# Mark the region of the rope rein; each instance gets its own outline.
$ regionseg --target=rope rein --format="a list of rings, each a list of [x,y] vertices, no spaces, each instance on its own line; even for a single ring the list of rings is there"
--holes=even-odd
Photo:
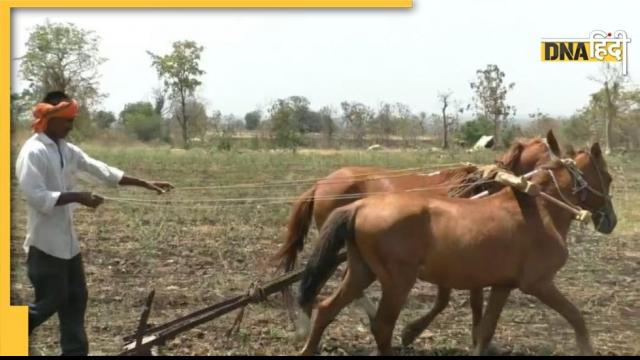
[[[170,207],[191,208],[183,205],[174,205],[170,203],[190,204],[199,203],[222,203],[225,205],[219,205],[214,208],[226,206],[267,205],[286,204],[300,200],[305,201],[338,200],[359,198],[374,195],[378,195],[396,193],[405,193],[427,191],[439,189],[447,189],[459,187],[468,187],[470,184],[454,184],[452,185],[443,185],[389,192],[371,192],[336,195],[318,196],[305,198],[291,197],[271,197],[239,198],[208,199],[166,200],[115,197],[103,196],[105,200],[136,205],[144,205],[158,207]],[[474,185],[493,183],[496,181],[492,179],[483,181],[475,182]],[[194,207],[198,209],[203,207]]]
[[[320,182],[323,184],[332,184],[348,182],[357,179],[361,181],[372,181],[382,179],[406,176],[418,173],[422,171],[451,168],[457,166],[473,166],[473,164],[461,162],[456,163],[440,164],[434,166],[426,167],[417,167],[401,169],[389,170],[360,174],[352,176],[338,178],[331,180],[327,180],[326,177],[320,178],[313,178],[294,180],[287,180],[267,182],[257,183],[251,183],[228,185],[204,186],[182,187],[176,187],[176,189],[189,191],[192,190],[205,190],[228,189],[233,189],[278,187],[282,186],[310,184]],[[394,175],[380,175],[381,174],[394,174],[396,173],[405,173]],[[378,175],[377,177],[367,178],[374,175]],[[432,174],[419,174],[427,176]]]

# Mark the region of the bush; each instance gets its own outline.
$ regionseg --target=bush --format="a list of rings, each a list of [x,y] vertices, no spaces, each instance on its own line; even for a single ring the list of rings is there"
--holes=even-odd
[[[148,141],[155,139],[159,139],[162,135],[162,120],[160,116],[156,114],[152,104],[147,102],[137,102],[139,103],[127,104],[124,110],[120,113],[121,120],[126,130],[130,133],[136,136],[139,140]]]
[[[232,138],[230,134],[226,132],[223,132],[223,133],[219,140],[217,145],[217,149],[220,151],[230,151],[232,148]]]
[[[459,137],[468,145],[472,145],[476,143],[483,135],[493,135],[494,131],[494,127],[493,123],[484,116],[481,116],[475,119],[464,123],[460,128],[459,133]]]

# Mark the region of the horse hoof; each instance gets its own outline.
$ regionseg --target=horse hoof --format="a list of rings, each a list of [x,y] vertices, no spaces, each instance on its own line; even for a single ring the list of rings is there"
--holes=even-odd
[[[594,356],[595,354],[594,350],[590,347],[579,350],[579,355],[582,356]]]
[[[475,347],[473,351],[471,353],[472,356],[487,356],[488,354],[488,348],[485,348],[483,349],[479,347]]]
[[[490,344],[489,344],[485,352],[485,355],[494,356],[496,356],[500,354],[501,352],[500,348],[494,344],[492,343]]]
[[[300,356],[315,356],[316,351],[314,351],[310,349],[307,347],[306,347],[297,355]]]
[[[378,357],[383,356],[392,356],[397,355],[392,351],[383,352],[378,349],[372,351],[369,356],[374,356]]]
[[[403,329],[401,337],[402,343],[403,346],[406,347],[412,344],[419,335],[419,332],[409,326],[408,326]]]
[[[310,323],[309,319],[303,316],[300,316],[296,321],[295,326],[295,330],[294,339],[297,341],[301,341],[305,340],[308,336],[310,332]]]

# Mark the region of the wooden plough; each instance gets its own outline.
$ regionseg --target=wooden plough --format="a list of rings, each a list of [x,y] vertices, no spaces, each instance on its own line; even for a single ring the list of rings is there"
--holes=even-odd
[[[124,337],[124,349],[119,355],[123,356],[140,355],[152,355],[151,350],[153,346],[165,345],[166,341],[174,338],[180,334],[236,310],[241,309],[232,327],[227,334],[231,333],[239,324],[242,319],[244,309],[248,304],[262,302],[270,296],[283,290],[288,286],[300,280],[304,270],[303,269],[285,274],[271,281],[260,287],[255,286],[246,294],[232,297],[205,308],[186,315],[158,326],[148,327],[148,321],[155,292],[154,290],[148,296],[140,318],[138,328],[135,334]],[[347,257],[346,252],[341,252],[338,257],[338,262],[343,263]]]

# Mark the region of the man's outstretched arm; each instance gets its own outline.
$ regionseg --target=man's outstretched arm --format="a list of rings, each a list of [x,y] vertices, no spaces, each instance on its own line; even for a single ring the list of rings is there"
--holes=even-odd
[[[132,186],[136,186],[156,191],[159,195],[174,188],[172,184],[162,181],[148,181],[125,175],[123,175],[121,180],[119,181],[119,185]]]

